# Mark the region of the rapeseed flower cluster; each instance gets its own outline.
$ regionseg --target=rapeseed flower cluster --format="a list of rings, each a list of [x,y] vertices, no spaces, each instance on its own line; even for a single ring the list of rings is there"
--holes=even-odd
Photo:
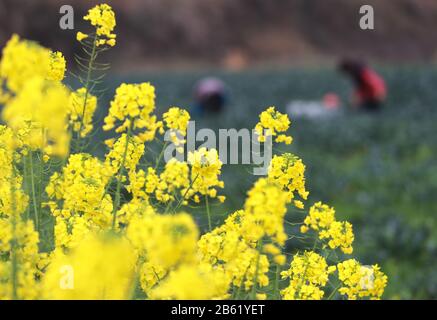
[[[29,199],[22,189],[22,178],[15,166],[15,161],[19,156],[14,149],[14,134],[12,130],[4,126],[0,126],[0,165],[2,169],[0,173],[0,291],[0,299],[12,299],[20,297],[27,299],[36,299],[39,295],[37,279],[40,274],[38,266],[42,256],[39,252],[39,235],[36,231],[33,223],[30,219],[24,220],[20,218],[25,212]],[[15,285],[11,286],[12,281]]]
[[[151,299],[167,299],[188,300],[211,299],[219,299],[228,298],[227,293],[229,286],[222,272],[203,266],[184,266],[171,272],[161,285],[151,291],[150,296]],[[196,290],[192,290],[192,288],[196,288]]]
[[[126,232],[127,237],[138,251],[140,255],[146,258],[148,262],[154,265],[158,265],[166,271],[179,264],[185,264],[189,263],[195,259],[195,250],[199,232],[195,223],[191,216],[185,213],[180,213],[173,215],[161,215],[157,214],[144,216],[140,218],[136,217],[130,221],[129,225]]]
[[[348,299],[354,300],[359,298],[368,297],[373,300],[380,299],[384,291],[384,289],[387,283],[387,276],[381,272],[378,265],[368,266],[364,266],[354,259],[349,259],[337,265],[339,279],[342,283],[342,287],[338,290],[342,295],[346,295]]]
[[[156,130],[162,128],[162,121],[157,121],[157,117],[153,113],[155,106],[155,88],[149,83],[142,83],[140,84],[123,84],[117,88],[114,99],[111,103],[108,116],[105,117],[103,129],[107,131],[116,127],[115,131],[118,133],[129,132],[136,130],[140,130],[137,137],[143,142],[154,140]]]
[[[84,88],[80,88],[70,94],[68,108],[68,117],[69,125],[72,131],[80,134],[82,138],[89,134],[93,128],[93,116],[96,110],[97,106],[97,97],[91,94]]]
[[[159,181],[156,187],[155,192],[156,199],[164,203],[175,200],[175,196],[179,193],[179,197],[186,197],[187,193],[190,183],[189,172],[190,168],[186,162],[181,162],[175,159],[172,159],[166,163],[163,171],[159,177]]]
[[[284,220],[289,200],[287,193],[282,190],[277,184],[270,183],[268,179],[262,178],[257,181],[254,186],[249,192],[244,206],[245,214],[242,220],[242,232],[244,237],[251,241],[257,242],[267,236],[280,245],[284,245],[287,238],[284,228]]]
[[[292,154],[286,153],[280,156],[275,155],[271,161],[268,173],[268,179],[273,182],[281,186],[287,193],[290,201],[294,199],[294,205],[302,210],[304,208],[302,201],[294,198],[298,195],[304,200],[307,200],[309,192],[305,188],[305,166],[301,160]]]
[[[42,78],[34,77],[25,83],[19,93],[6,104],[2,112],[2,117],[8,125],[16,134],[17,138],[20,142],[21,146],[29,149],[33,151],[40,150],[49,155],[66,156],[68,151],[70,137],[65,128],[67,121],[67,112],[66,105],[68,104],[69,92],[64,86],[59,83],[48,81]]]
[[[69,255],[59,254],[53,256],[47,269],[43,280],[41,284],[42,298],[47,299],[128,299],[131,297],[135,287],[135,271],[134,267],[136,258],[135,252],[129,242],[125,239],[112,237],[108,235],[102,238],[89,234]]]
[[[173,144],[178,148],[178,151],[183,151],[182,147],[186,142],[184,138],[186,136],[188,124],[190,120],[190,115],[186,110],[176,107],[171,107],[163,116],[164,123],[166,128],[170,129],[170,139]]]
[[[16,95],[32,77],[41,78],[53,81],[60,81],[64,79],[66,67],[66,61],[61,52],[54,52],[32,41],[20,39],[18,35],[14,34],[3,49],[2,54],[2,58],[0,62],[0,77],[3,81],[7,89]]]
[[[351,223],[344,221],[336,221],[334,208],[330,207],[325,204],[318,202],[311,207],[309,211],[309,215],[305,218],[304,223],[301,227],[301,232],[305,233],[310,229],[317,231],[319,239],[327,242],[327,245],[332,249],[340,248],[345,254],[351,254],[353,251],[352,244],[354,240],[354,236]]]
[[[0,78],[3,85],[3,99],[4,107],[2,111],[2,118],[13,131],[15,136],[14,140],[15,148],[23,148],[34,151],[42,149],[45,154],[63,156],[68,152],[69,136],[65,129],[67,112],[65,106],[68,100],[69,91],[60,81],[64,78],[66,67],[66,62],[61,52],[54,52],[31,41],[20,39],[18,35],[13,35],[4,48],[0,64]]]
[[[223,188],[225,183],[218,178],[221,173],[222,163],[219,158],[217,150],[213,149],[209,150],[203,147],[188,154],[188,162],[191,168],[191,186],[187,191],[187,197],[193,197],[195,202],[199,204],[201,196],[216,198],[217,196],[217,188]],[[222,203],[225,199],[224,196],[219,196],[218,198]]]
[[[22,190],[22,177],[16,170],[14,162],[18,155],[14,150],[15,144],[13,131],[8,127],[0,125],[0,168],[1,166],[0,175],[0,218],[7,218],[15,215],[15,216],[23,213],[27,207],[28,197]]]
[[[198,248],[201,259],[204,263],[211,265],[214,268],[222,271],[232,286],[243,289],[243,292],[252,289],[255,284],[261,287],[266,287],[269,283],[268,273],[270,264],[267,255],[261,253],[256,247],[256,243],[250,240],[244,238],[241,231],[242,227],[242,222],[245,216],[244,210],[240,210],[230,215],[223,224],[212,231],[203,235],[198,242]]]
[[[83,19],[90,22],[92,26],[96,28],[95,34],[95,38],[94,42],[96,46],[102,46],[106,45],[111,46],[115,46],[116,42],[116,35],[117,34],[113,33],[116,23],[115,14],[112,9],[108,4],[101,4],[96,6],[89,10],[87,15]],[[87,33],[78,32],[76,36],[78,41],[83,41],[91,35],[85,34]]]
[[[307,251],[302,254],[298,254],[293,257],[289,270],[281,272],[282,278],[290,280],[289,286],[282,290],[281,294],[285,300],[321,300],[324,295],[323,287],[327,285],[329,274],[335,271],[335,266],[331,266],[329,267],[325,259],[320,255],[312,251]]]
[[[6,300],[19,298],[24,299],[36,299],[40,297],[40,292],[38,280],[40,274],[39,264],[43,257],[39,252],[38,246],[39,240],[38,232],[36,232],[32,221],[21,221],[15,217],[0,218],[0,254],[3,258],[0,262],[0,300]],[[16,286],[11,286],[12,280]]]
[[[64,77],[66,63],[61,53],[54,52],[14,35],[4,49],[0,65],[2,117],[6,124],[0,126],[0,260],[0,299],[267,299],[317,299],[337,297],[352,299],[380,299],[388,280],[377,265],[367,267],[352,258],[343,259],[343,255],[351,254],[354,237],[351,223],[336,220],[334,209],[320,202],[310,206],[305,182],[305,165],[297,156],[287,153],[273,157],[266,177],[258,179],[248,192],[242,208],[227,216],[221,225],[211,214],[210,202],[218,205],[226,199],[218,192],[225,187],[221,176],[223,165],[216,149],[201,148],[189,153],[186,161],[172,159],[160,167],[160,156],[153,165],[145,160],[146,142],[158,139],[165,129],[170,130],[170,142],[177,148],[183,148],[190,118],[189,112],[173,106],[159,119],[155,112],[155,89],[150,83],[122,84],[116,91],[103,127],[107,131],[114,129],[118,135],[106,142],[107,152],[102,158],[86,152],[83,142],[94,130],[93,116],[99,100],[92,92],[90,82],[82,83],[82,87],[72,92],[61,82]],[[260,122],[255,126],[262,144],[270,136],[275,137],[275,142],[289,144],[293,140],[287,133],[291,122],[287,116],[270,107],[260,115]],[[94,46],[115,45],[115,15],[108,5],[99,5],[90,10],[86,17],[96,29]],[[314,244],[304,251],[291,247],[290,239],[298,236],[285,227],[289,225],[300,225],[306,243]],[[189,212],[193,206],[208,218],[208,228],[199,225]],[[296,207],[299,221],[292,223],[289,215],[291,206]],[[79,33],[78,38],[85,47],[88,35]],[[91,54],[90,63],[97,57]],[[303,215],[308,204],[308,214]]]
[[[130,137],[126,134],[122,134],[120,138],[116,140],[111,149],[105,156],[105,163],[106,167],[113,176],[118,172],[124,167],[130,172],[135,171],[136,167],[140,160],[144,152],[144,145],[141,141],[137,136]]]
[[[70,156],[68,162],[60,174],[56,172],[50,177],[50,181],[46,188],[46,192],[49,200],[46,204],[49,208],[51,213],[55,219],[54,235],[56,248],[64,250],[77,246],[90,231],[96,232],[107,229],[111,225],[113,208],[111,196],[105,192],[110,173],[107,167],[98,159],[87,154],[75,154]]]
[[[280,143],[291,144],[292,140],[292,137],[285,134],[284,133],[288,130],[291,123],[287,115],[283,114],[278,111],[272,106],[265,111],[261,113],[259,117],[260,121],[256,124],[255,129],[258,135],[258,142],[265,142],[267,137],[275,137],[275,142]]]

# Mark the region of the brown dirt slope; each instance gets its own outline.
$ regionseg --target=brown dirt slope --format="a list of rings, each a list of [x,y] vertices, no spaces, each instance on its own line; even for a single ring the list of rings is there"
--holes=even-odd
[[[168,65],[215,64],[236,67],[253,63],[289,63],[319,59],[329,59],[345,55],[356,55],[379,60],[402,60],[427,61],[435,58],[437,45],[437,0],[367,0],[363,3],[374,5],[376,17],[376,31],[363,31],[358,28],[359,7],[363,4],[362,0],[161,0],[115,0],[107,2],[116,7],[118,20],[119,47],[111,53],[121,65],[142,64]],[[65,51],[68,55],[78,49],[76,43],[72,48],[71,41],[74,37],[74,31],[61,31],[58,25],[60,3],[56,0],[0,0],[0,45],[4,44],[13,31],[30,38],[35,39],[51,47]],[[85,0],[76,0],[72,2],[75,9],[76,30],[85,28],[80,18],[93,1]]]

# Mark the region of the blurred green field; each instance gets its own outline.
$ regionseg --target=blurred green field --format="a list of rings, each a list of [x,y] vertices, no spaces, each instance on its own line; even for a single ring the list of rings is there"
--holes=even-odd
[[[437,137],[437,68],[419,66],[414,67],[385,67],[379,69],[386,78],[389,88],[389,99],[385,108],[380,114],[371,115],[348,111],[336,118],[317,120],[293,119],[291,132],[294,139],[292,146],[283,150],[292,152],[301,157],[307,166],[307,183],[310,193],[310,203],[320,200],[336,207],[338,216],[353,222],[356,235],[354,255],[367,265],[378,262],[389,276],[389,284],[384,298],[437,298],[437,165],[435,154]],[[287,102],[294,99],[318,100],[327,92],[336,92],[346,100],[351,89],[348,82],[331,69],[290,69],[286,70],[257,70],[240,73],[176,73],[131,75],[127,77],[111,77],[107,84],[110,88],[101,102],[101,117],[115,89],[123,81],[134,82],[151,81],[157,88],[157,100],[159,112],[163,112],[170,106],[174,105],[190,109],[192,105],[192,86],[200,78],[206,75],[220,76],[228,85],[231,91],[230,103],[226,113],[216,118],[195,119],[197,127],[222,128],[252,128],[257,121],[258,114],[268,106],[274,105],[283,112]],[[214,208],[215,220],[219,221],[227,214],[243,205],[246,192],[257,177],[251,175],[249,167],[229,165],[223,169],[227,197],[226,206]],[[199,211],[200,223],[205,223]],[[286,249],[293,250],[292,242]]]

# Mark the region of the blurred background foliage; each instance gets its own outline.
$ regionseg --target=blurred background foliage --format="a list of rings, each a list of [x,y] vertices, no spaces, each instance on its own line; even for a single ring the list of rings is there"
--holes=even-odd
[[[157,88],[157,103],[160,114],[172,105],[193,109],[192,87],[201,77],[214,75],[224,80],[231,92],[226,112],[216,117],[195,119],[197,128],[252,128],[257,121],[257,115],[267,107],[274,104],[283,113],[290,100],[319,100],[328,92],[336,92],[346,102],[352,89],[349,83],[335,72],[331,63],[346,55],[378,63],[377,68],[386,79],[389,89],[388,101],[381,113],[373,115],[344,110],[335,117],[315,119],[292,119],[293,145],[281,150],[292,152],[301,157],[306,165],[310,203],[320,200],[336,207],[339,217],[353,222],[356,235],[355,254],[366,264],[379,263],[390,278],[385,298],[437,298],[437,159],[436,155],[437,117],[437,69],[433,64],[436,58],[437,40],[437,6],[436,0],[367,0],[375,9],[376,30],[365,32],[358,28],[360,0],[180,0],[116,0],[107,2],[113,6],[117,14],[117,46],[106,54],[101,62],[111,62],[113,72],[102,85],[109,88],[100,98],[97,119],[101,121],[117,86],[122,82],[152,82]],[[70,70],[73,66],[73,54],[79,52],[80,46],[75,40],[75,33],[86,28],[81,18],[87,9],[99,1],[77,0],[69,2],[75,10],[75,30],[64,31],[59,28],[59,0],[0,0],[0,48],[14,32],[66,54]],[[226,165],[223,170],[227,199],[224,206],[213,207],[216,223],[243,205],[247,190],[255,180],[250,166]],[[303,220],[302,212],[291,212],[288,219],[295,222]],[[196,214],[199,224],[204,227],[206,222],[204,212],[199,209]],[[303,244],[291,240],[286,247],[291,252]],[[93,143],[89,149],[101,155],[106,151]],[[100,140],[106,136],[99,131],[93,139]],[[149,150],[148,156],[153,157],[156,149]]]
[[[437,29],[437,2],[433,0],[392,0],[388,1],[374,0],[271,0],[122,0],[76,0],[63,3],[56,0],[0,0],[0,45],[1,47],[14,31],[24,37],[36,40],[48,47],[63,51],[69,59],[81,50],[79,44],[73,41],[76,31],[86,29],[86,23],[81,19],[85,12],[96,3],[107,2],[117,11],[117,29],[119,50],[111,50],[109,57],[117,71],[127,72],[141,68],[202,68],[208,65],[236,69],[256,65],[311,64],[335,60],[340,56],[347,55],[387,61],[409,61],[413,60],[432,61],[436,59],[437,47],[437,34],[431,31]],[[364,3],[375,7],[375,30],[364,32],[359,28],[359,9]],[[59,26],[59,7],[65,4],[73,6],[75,14],[75,30],[61,30]]]
[[[411,67],[384,66],[377,69],[384,75],[390,90],[390,95],[384,110],[377,115],[354,112],[346,109],[335,117],[314,119],[292,119],[291,133],[295,140],[290,147],[282,147],[280,151],[290,151],[301,157],[307,166],[307,182],[310,193],[310,203],[321,200],[335,207],[340,218],[353,222],[356,235],[355,253],[364,263],[371,264],[378,262],[388,274],[390,279],[385,298],[437,298],[437,227],[436,223],[437,205],[437,164],[435,138],[437,134],[437,110],[435,106],[436,98],[437,68],[419,66]],[[331,69],[292,68],[284,70],[253,70],[235,73],[220,71],[181,73],[175,72],[142,74],[109,78],[106,84],[110,88],[101,101],[101,115],[105,113],[113,92],[120,82],[151,81],[157,88],[158,112],[163,113],[169,106],[177,105],[188,109],[192,108],[192,85],[205,75],[214,75],[224,80],[229,86],[231,98],[227,110],[218,117],[196,119],[196,128],[208,127],[218,132],[218,128],[252,128],[257,121],[257,115],[269,105],[275,105],[283,112],[288,101],[292,99],[319,99],[327,92],[338,92],[346,101],[351,85]],[[229,213],[242,207],[247,191],[257,177],[252,175],[251,166],[225,165],[223,170],[227,199],[224,206],[214,207],[215,219],[217,223]],[[289,220],[295,222],[304,220],[301,212],[291,212]],[[200,208],[197,215],[200,226],[206,226],[205,214]],[[292,242],[287,245],[290,251],[301,244]]]

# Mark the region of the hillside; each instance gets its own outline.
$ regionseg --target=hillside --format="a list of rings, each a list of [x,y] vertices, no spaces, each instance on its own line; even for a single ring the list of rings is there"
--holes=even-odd
[[[377,60],[388,61],[428,61],[435,59],[437,46],[437,34],[431,30],[437,30],[437,2],[433,0],[369,0],[365,2],[374,5],[376,16],[376,31],[363,31],[358,28],[360,0],[277,0],[273,1],[257,0],[125,0],[121,1],[107,1],[117,9],[120,49],[111,53],[116,56],[119,66],[129,67],[134,64],[164,66],[201,64],[234,67],[263,63],[297,63],[332,59],[341,55],[358,55]],[[55,0],[1,0],[0,5],[0,45],[4,44],[14,30],[24,36],[38,40],[47,45],[65,51],[68,55],[78,48],[70,48],[69,43],[74,36],[74,31],[63,31],[58,27],[59,11],[59,2]],[[76,19],[76,30],[83,28],[81,17],[92,1],[76,0],[74,4]],[[59,39],[64,39],[60,49]]]

